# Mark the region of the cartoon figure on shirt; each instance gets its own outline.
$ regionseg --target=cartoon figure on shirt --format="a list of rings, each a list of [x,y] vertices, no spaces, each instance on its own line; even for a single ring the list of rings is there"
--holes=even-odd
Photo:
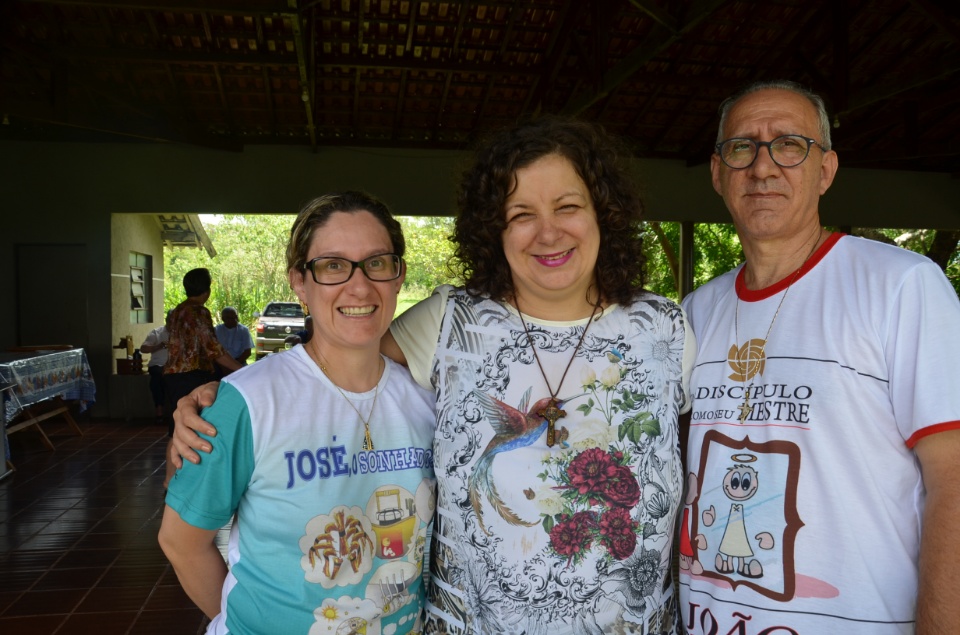
[[[763,568],[760,561],[756,559],[748,534],[743,503],[753,497],[759,489],[758,474],[754,468],[743,464],[736,464],[729,469],[723,480],[723,493],[732,501],[727,523],[716,558],[715,567],[719,573],[730,574],[735,571],[746,578],[759,578],[763,576]],[[759,549],[771,550],[774,545],[774,538],[770,532],[761,532],[755,535]],[[716,519],[716,509],[711,505],[703,514],[703,524],[708,527],[713,525]],[[735,460],[742,460],[744,455],[737,455]]]
[[[695,474],[688,473],[685,502],[682,513],[681,532],[679,539],[679,566],[682,571],[688,571],[695,575],[703,574],[703,567],[699,559],[699,552],[707,548],[707,542],[705,536],[699,534],[691,540],[691,523],[690,518],[692,506],[699,495],[697,478]]]

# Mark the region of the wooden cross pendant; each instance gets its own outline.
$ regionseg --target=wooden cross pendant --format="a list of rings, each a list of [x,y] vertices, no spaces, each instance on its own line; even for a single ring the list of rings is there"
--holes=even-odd
[[[565,417],[567,413],[563,410],[557,407],[557,401],[551,398],[546,407],[541,410],[538,414],[548,421],[546,442],[548,446],[552,447],[555,442],[556,433],[555,428],[555,424],[558,419]]]
[[[744,399],[744,402],[737,408],[740,412],[739,423],[743,425],[752,413],[753,409],[749,402],[749,394],[747,394]]]

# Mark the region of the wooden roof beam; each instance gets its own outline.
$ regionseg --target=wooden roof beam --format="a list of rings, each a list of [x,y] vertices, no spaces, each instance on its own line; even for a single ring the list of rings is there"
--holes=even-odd
[[[562,110],[564,115],[578,115],[626,81],[638,70],[662,51],[672,44],[684,34],[692,30],[716,11],[727,0],[697,0],[691,9],[692,18],[678,31],[672,32],[659,25],[652,33],[650,37],[605,74],[600,83],[600,88],[591,94],[582,95],[572,98]]]
[[[908,77],[898,80],[876,85],[850,96],[848,108],[836,114],[842,116],[885,100],[890,99],[905,92],[919,88],[927,84],[945,79],[950,76],[960,72],[960,55],[955,54],[941,58],[939,64],[929,66],[914,72]]]
[[[0,105],[3,112],[21,119],[106,133],[160,142],[180,143],[236,152],[242,151],[243,146],[231,140],[213,136],[181,126],[167,126],[159,123],[154,118],[130,119],[122,122],[114,117],[105,117],[95,112],[85,111],[73,106],[66,115],[59,115],[54,107],[31,102],[3,100]]]
[[[666,28],[671,32],[677,34],[680,30],[679,21],[674,17],[652,2],[640,0],[630,0],[631,3],[639,10],[646,14],[656,22]]]
[[[932,23],[938,27],[949,37],[956,43],[960,43],[960,27],[957,26],[956,21],[951,19],[947,14],[934,3],[929,0],[910,0],[910,3],[918,9],[930,19]]]
[[[560,27],[552,29],[548,45],[545,51],[545,58],[543,66],[544,73],[536,77],[534,87],[529,93],[522,112],[530,112],[531,104],[535,112],[539,112],[542,108],[542,104],[547,92],[553,85],[563,65],[573,29],[577,22],[577,18],[584,3],[565,3],[561,8],[557,9]],[[571,4],[576,4],[575,10],[571,10]],[[560,47],[556,46],[559,41]]]
[[[308,51],[305,46],[299,14],[295,13],[284,16],[289,19],[293,30],[293,34],[298,63],[299,77],[301,91],[301,98],[304,103],[306,114],[306,126],[312,150],[317,152],[316,129],[313,114],[310,74],[308,70]],[[288,0],[292,9],[296,9],[297,0]]]
[[[205,13],[231,15],[260,16],[275,16],[290,12],[290,6],[282,0],[250,0],[240,3],[217,0],[167,0],[163,1],[133,0],[20,0],[26,3],[84,7],[95,7],[108,9],[150,11],[177,13]]]
[[[51,45],[46,47],[51,54],[63,59],[99,59],[114,60],[125,63],[185,64],[251,66],[293,66],[298,64],[298,60],[289,55],[267,53],[247,54],[213,53],[187,51],[183,52],[133,49],[129,48],[100,48]]]

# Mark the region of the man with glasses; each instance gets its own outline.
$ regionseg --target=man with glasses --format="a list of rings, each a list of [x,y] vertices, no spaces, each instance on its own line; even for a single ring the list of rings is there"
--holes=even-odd
[[[687,451],[688,489],[681,533],[681,619],[689,633],[814,633],[876,634],[960,632],[960,604],[955,600],[960,579],[960,411],[960,302],[940,269],[928,259],[902,249],[822,229],[817,206],[837,175],[838,156],[831,148],[829,120],[822,99],[791,82],[769,82],[750,86],[722,103],[717,149],[711,160],[712,183],[730,211],[744,250],[745,264],[699,288],[683,304],[701,345],[692,379],[693,406]]]

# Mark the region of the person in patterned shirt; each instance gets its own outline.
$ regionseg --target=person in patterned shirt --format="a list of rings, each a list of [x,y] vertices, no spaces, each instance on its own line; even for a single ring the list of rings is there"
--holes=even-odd
[[[169,405],[168,412],[173,412],[179,399],[188,394],[195,388],[216,378],[216,364],[220,364],[227,373],[243,367],[224,350],[216,336],[210,311],[204,306],[210,295],[212,282],[210,272],[205,267],[188,271],[184,276],[183,285],[187,298],[171,311],[168,320],[169,341],[168,346],[168,358],[164,368],[164,393]],[[176,469],[169,456],[172,444],[168,441],[164,488],[168,485]],[[172,419],[169,423],[169,436],[174,432]]]

